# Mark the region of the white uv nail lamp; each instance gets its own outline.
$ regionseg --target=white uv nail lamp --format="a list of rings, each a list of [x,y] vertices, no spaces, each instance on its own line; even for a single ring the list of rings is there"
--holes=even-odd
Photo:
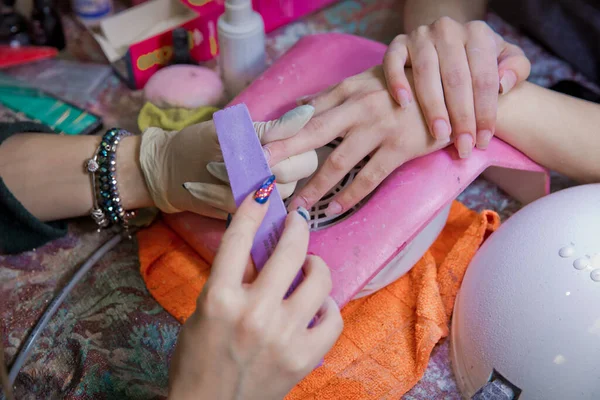
[[[331,218],[325,216],[324,211],[331,199],[352,181],[362,166],[358,165],[310,210],[312,230],[309,251],[322,257],[330,267],[333,281],[332,296],[341,307],[354,298],[371,293],[380,287],[382,282],[391,282],[409,271],[432,244],[446,223],[451,203],[470,183],[483,173],[485,177],[522,202],[528,203],[547,194],[549,190],[549,176],[546,170],[503,141],[493,138],[486,152],[475,150],[468,160],[460,160],[451,147],[406,163],[395,171],[366,199],[343,215]],[[276,62],[260,77],[230,104],[246,103],[254,121],[274,120],[296,106],[296,100],[300,97],[318,92],[381,63],[386,49],[385,45],[351,35],[331,33],[305,37]],[[164,216],[164,221],[208,261],[212,260],[225,227],[223,222],[185,213]],[[336,142],[317,150],[321,163],[335,146]]]

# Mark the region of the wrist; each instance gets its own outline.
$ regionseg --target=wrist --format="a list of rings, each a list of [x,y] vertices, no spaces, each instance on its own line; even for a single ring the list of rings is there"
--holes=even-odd
[[[514,135],[518,133],[528,126],[538,124],[535,119],[531,119],[529,114],[532,109],[532,104],[535,108],[536,91],[540,88],[535,85],[528,82],[524,82],[514,87],[508,94],[499,95],[498,100],[496,127],[495,136],[511,144]],[[519,137],[518,140],[527,140],[527,137]]]
[[[118,174],[117,179],[122,205],[125,210],[131,210],[141,208],[150,207],[154,205],[150,196],[142,170],[139,159],[141,139],[141,135],[127,136],[122,139],[117,152],[117,160]]]
[[[183,400],[216,399],[231,400],[242,397],[236,395],[241,385],[240,378],[241,374],[235,363],[231,359],[223,358],[219,349],[223,349],[223,343],[226,339],[218,335],[208,336],[208,326],[199,323],[198,313],[194,313],[186,322],[180,331],[175,350],[169,366],[169,387],[168,400]],[[210,350],[207,352],[200,351],[202,348]],[[198,341],[203,345],[198,349]]]
[[[468,1],[462,0],[447,0],[443,1],[433,0],[406,0],[403,15],[403,21],[404,33],[409,33],[420,26],[425,25],[429,25],[442,17],[447,16],[460,23],[465,23],[474,20],[483,19],[487,8],[487,0]]]
[[[170,381],[169,392],[166,400],[188,400],[215,399],[232,400],[237,398],[235,392],[235,380],[226,378],[217,372],[210,380],[206,379],[189,379],[192,377],[187,375],[189,371],[180,376],[178,373],[172,375]]]

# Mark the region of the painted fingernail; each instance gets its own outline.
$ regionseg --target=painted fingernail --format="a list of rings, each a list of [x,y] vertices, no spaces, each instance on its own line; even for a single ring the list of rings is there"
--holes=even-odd
[[[449,138],[451,133],[450,128],[448,124],[445,120],[441,119],[438,119],[434,121],[433,125],[433,129],[434,135],[437,140],[445,140]]]
[[[500,81],[500,94],[505,94],[509,92],[514,86],[516,84],[517,78],[514,72],[510,70],[506,70],[503,75]]]
[[[457,138],[456,144],[460,159],[468,158],[472,151],[473,145],[473,140],[472,135],[467,133],[462,133]]]
[[[403,109],[407,108],[410,104],[411,103],[411,99],[409,94],[407,90],[403,89],[399,89],[397,93],[397,97],[400,105]]]
[[[232,219],[232,214],[229,213],[227,216],[226,225],[226,229],[230,226]]]
[[[477,133],[477,137],[476,144],[477,148],[483,150],[487,148],[493,135],[491,131],[489,130],[482,130]]]
[[[268,146],[264,146],[263,148],[262,146],[264,156],[267,162],[270,160],[271,156],[271,152]]]
[[[310,215],[307,209],[303,207],[298,207],[296,211],[297,211],[298,215],[299,213],[307,222],[310,221]]]
[[[343,208],[342,207],[338,202],[334,201],[330,203],[324,213],[328,216],[333,216],[338,215],[342,212]]]
[[[254,194],[254,199],[257,203],[261,204],[265,204],[267,202],[275,187],[275,175],[273,175],[267,179]]]

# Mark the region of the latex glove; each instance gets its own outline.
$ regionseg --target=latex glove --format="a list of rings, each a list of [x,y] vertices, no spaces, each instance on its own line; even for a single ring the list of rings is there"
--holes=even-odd
[[[226,219],[227,214],[235,211],[235,205],[223,162],[223,159],[213,121],[208,121],[176,131],[168,132],[158,128],[149,128],[143,133],[140,151],[140,162],[150,194],[156,205],[161,211],[168,213],[188,211],[215,218]],[[312,117],[315,109],[311,106],[301,106],[290,111],[277,120],[266,122],[255,122],[254,127],[262,144],[293,137]],[[272,167],[272,171],[277,178],[280,194],[285,198],[290,196],[294,191],[297,181],[309,176],[316,170],[318,162],[316,152],[311,149],[298,155],[283,160]]]
[[[399,35],[391,43],[384,58],[384,69],[390,93],[403,108],[409,107],[413,98],[412,91],[405,74],[405,66],[412,66],[415,92],[426,119],[430,133],[436,138],[445,139],[453,135],[455,144],[461,158],[467,158],[471,153],[474,145],[481,149],[486,149],[495,131],[498,93],[506,94],[517,84],[526,80],[530,72],[530,63],[520,48],[505,41],[484,22],[474,21],[462,24],[444,16],[428,26],[421,26],[408,35]]]
[[[391,173],[404,162],[440,149],[451,143],[449,138],[435,140],[428,132],[424,118],[418,107],[411,107],[403,111],[388,92],[382,67],[378,66],[363,73],[345,80],[340,84],[313,99],[311,103],[315,106],[316,114],[301,132],[294,136],[282,141],[273,142],[265,146],[270,151],[273,162],[323,146],[338,137],[343,138],[341,144],[332,152],[319,170],[295,196],[289,206],[290,210],[300,206],[308,209],[320,199],[366,156],[371,155],[370,159],[347,188],[335,195],[325,212],[329,216],[338,215],[348,210],[372,191]]]
[[[272,255],[257,277],[248,277],[246,268],[255,234],[268,210],[268,203],[260,204],[250,196],[241,205],[225,233],[211,269],[211,275],[198,298],[196,310],[185,323],[180,333],[170,368],[169,400],[205,399],[280,400],[303,378],[312,371],[335,343],[342,331],[343,323],[339,309],[329,294],[332,283],[329,268],[318,256],[307,256],[309,233],[307,222],[298,211],[288,215],[282,236]],[[304,271],[305,279],[288,298],[283,299],[300,268]],[[318,322],[309,329],[308,325],[316,314]]]

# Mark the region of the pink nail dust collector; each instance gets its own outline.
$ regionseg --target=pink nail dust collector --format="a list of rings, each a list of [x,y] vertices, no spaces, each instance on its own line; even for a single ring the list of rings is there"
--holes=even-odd
[[[330,267],[333,281],[332,296],[341,308],[352,299],[371,293],[378,288],[370,285],[374,277],[390,282],[408,272],[433,243],[446,223],[451,203],[467,186],[481,174],[523,203],[528,203],[547,194],[549,190],[549,174],[546,170],[503,141],[494,137],[486,151],[475,150],[469,159],[460,161],[454,149],[448,148],[405,163],[388,177],[368,198],[342,215],[331,218],[325,216],[324,211],[332,198],[352,181],[362,166],[358,165],[311,209],[311,234],[309,251],[322,257]],[[254,122],[275,119],[296,106],[296,99],[317,92],[381,63],[386,49],[386,45],[350,35],[332,33],[304,37],[235,99],[231,105],[245,103]],[[163,216],[166,223],[188,241],[208,259],[212,259],[225,228],[223,222],[187,213]],[[337,143],[317,150],[320,162],[326,158]],[[244,149],[240,146],[236,157],[244,157]],[[236,189],[235,177],[230,176],[234,193]]]

